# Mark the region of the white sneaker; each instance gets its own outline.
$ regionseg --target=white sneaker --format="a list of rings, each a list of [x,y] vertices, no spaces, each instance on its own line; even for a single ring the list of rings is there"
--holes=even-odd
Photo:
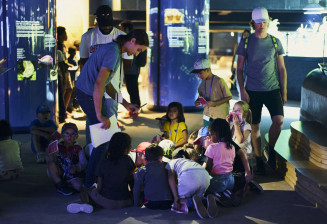
[[[73,214],[81,212],[88,213],[92,213],[93,211],[93,206],[88,204],[84,204],[72,203],[67,206],[67,210],[69,213],[73,213]]]

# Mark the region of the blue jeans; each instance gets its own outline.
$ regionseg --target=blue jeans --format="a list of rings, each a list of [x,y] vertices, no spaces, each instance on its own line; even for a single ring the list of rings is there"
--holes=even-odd
[[[206,192],[209,194],[220,193],[227,189],[230,190],[232,190],[234,185],[234,177],[231,171],[230,173],[222,174],[218,174],[212,175],[212,179],[210,181],[210,185]]]
[[[98,167],[105,155],[107,151],[108,146],[108,142],[103,144],[93,149],[90,159],[87,166],[84,186],[89,188],[90,187],[95,183],[96,179],[96,174]],[[76,88],[76,97],[82,109],[86,114],[89,125],[100,123],[97,118],[94,105],[93,96],[88,95]],[[110,116],[110,112],[112,108],[108,102],[106,102],[106,100],[103,96],[102,103],[102,112],[101,110],[102,115],[108,117]]]

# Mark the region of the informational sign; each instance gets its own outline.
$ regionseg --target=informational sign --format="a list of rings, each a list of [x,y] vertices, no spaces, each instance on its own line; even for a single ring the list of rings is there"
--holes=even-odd
[[[53,60],[55,44],[56,42],[53,34],[46,34],[45,27],[41,21],[16,21],[16,34],[18,46],[17,47],[17,80],[20,81],[26,80],[30,81],[34,81],[37,79],[36,75],[38,69],[45,67],[51,67],[54,71],[54,58]],[[54,80],[54,78],[50,76],[50,80]],[[52,55],[50,53],[51,51]]]

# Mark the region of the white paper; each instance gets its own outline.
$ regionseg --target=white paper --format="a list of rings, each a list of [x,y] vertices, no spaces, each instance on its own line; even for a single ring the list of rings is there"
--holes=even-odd
[[[117,132],[121,132],[120,128],[118,126],[116,118],[114,114],[109,120],[110,120],[111,124],[109,129],[101,129],[102,123],[94,124],[95,125],[90,125],[90,131],[92,143],[93,147],[95,148],[104,143],[109,142],[112,136]]]
[[[207,121],[210,121],[210,117],[205,115],[203,115],[203,119]]]

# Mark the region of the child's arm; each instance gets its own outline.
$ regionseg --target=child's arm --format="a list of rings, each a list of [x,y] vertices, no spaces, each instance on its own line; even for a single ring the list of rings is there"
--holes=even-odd
[[[87,160],[85,154],[83,150],[82,149],[79,153],[79,161],[77,165],[77,171],[80,172],[84,170],[85,170],[85,169],[87,165]]]
[[[34,126],[30,127],[30,132],[34,135],[42,136],[43,137],[47,139],[50,139],[51,135],[57,130],[53,127],[41,127]]]
[[[187,129],[186,129],[182,131],[183,136],[183,140],[176,143],[175,144],[175,148],[177,148],[181,146],[182,146],[188,142],[188,134]]]
[[[212,170],[213,164],[213,159],[208,157],[207,156],[207,160],[206,163],[205,168],[208,172],[210,175]]]
[[[225,103],[232,99],[232,96],[227,96],[229,97],[226,97],[216,101],[207,101],[207,105],[210,107],[215,107]]]
[[[250,169],[246,153],[242,150],[240,148],[237,153],[240,157],[245,170],[245,178],[247,183],[249,183],[253,178],[253,176],[250,170]]]
[[[176,179],[176,174],[174,170],[168,170],[168,180],[170,188],[174,198],[174,204],[177,209],[181,208],[180,207],[180,203],[178,193]]]

